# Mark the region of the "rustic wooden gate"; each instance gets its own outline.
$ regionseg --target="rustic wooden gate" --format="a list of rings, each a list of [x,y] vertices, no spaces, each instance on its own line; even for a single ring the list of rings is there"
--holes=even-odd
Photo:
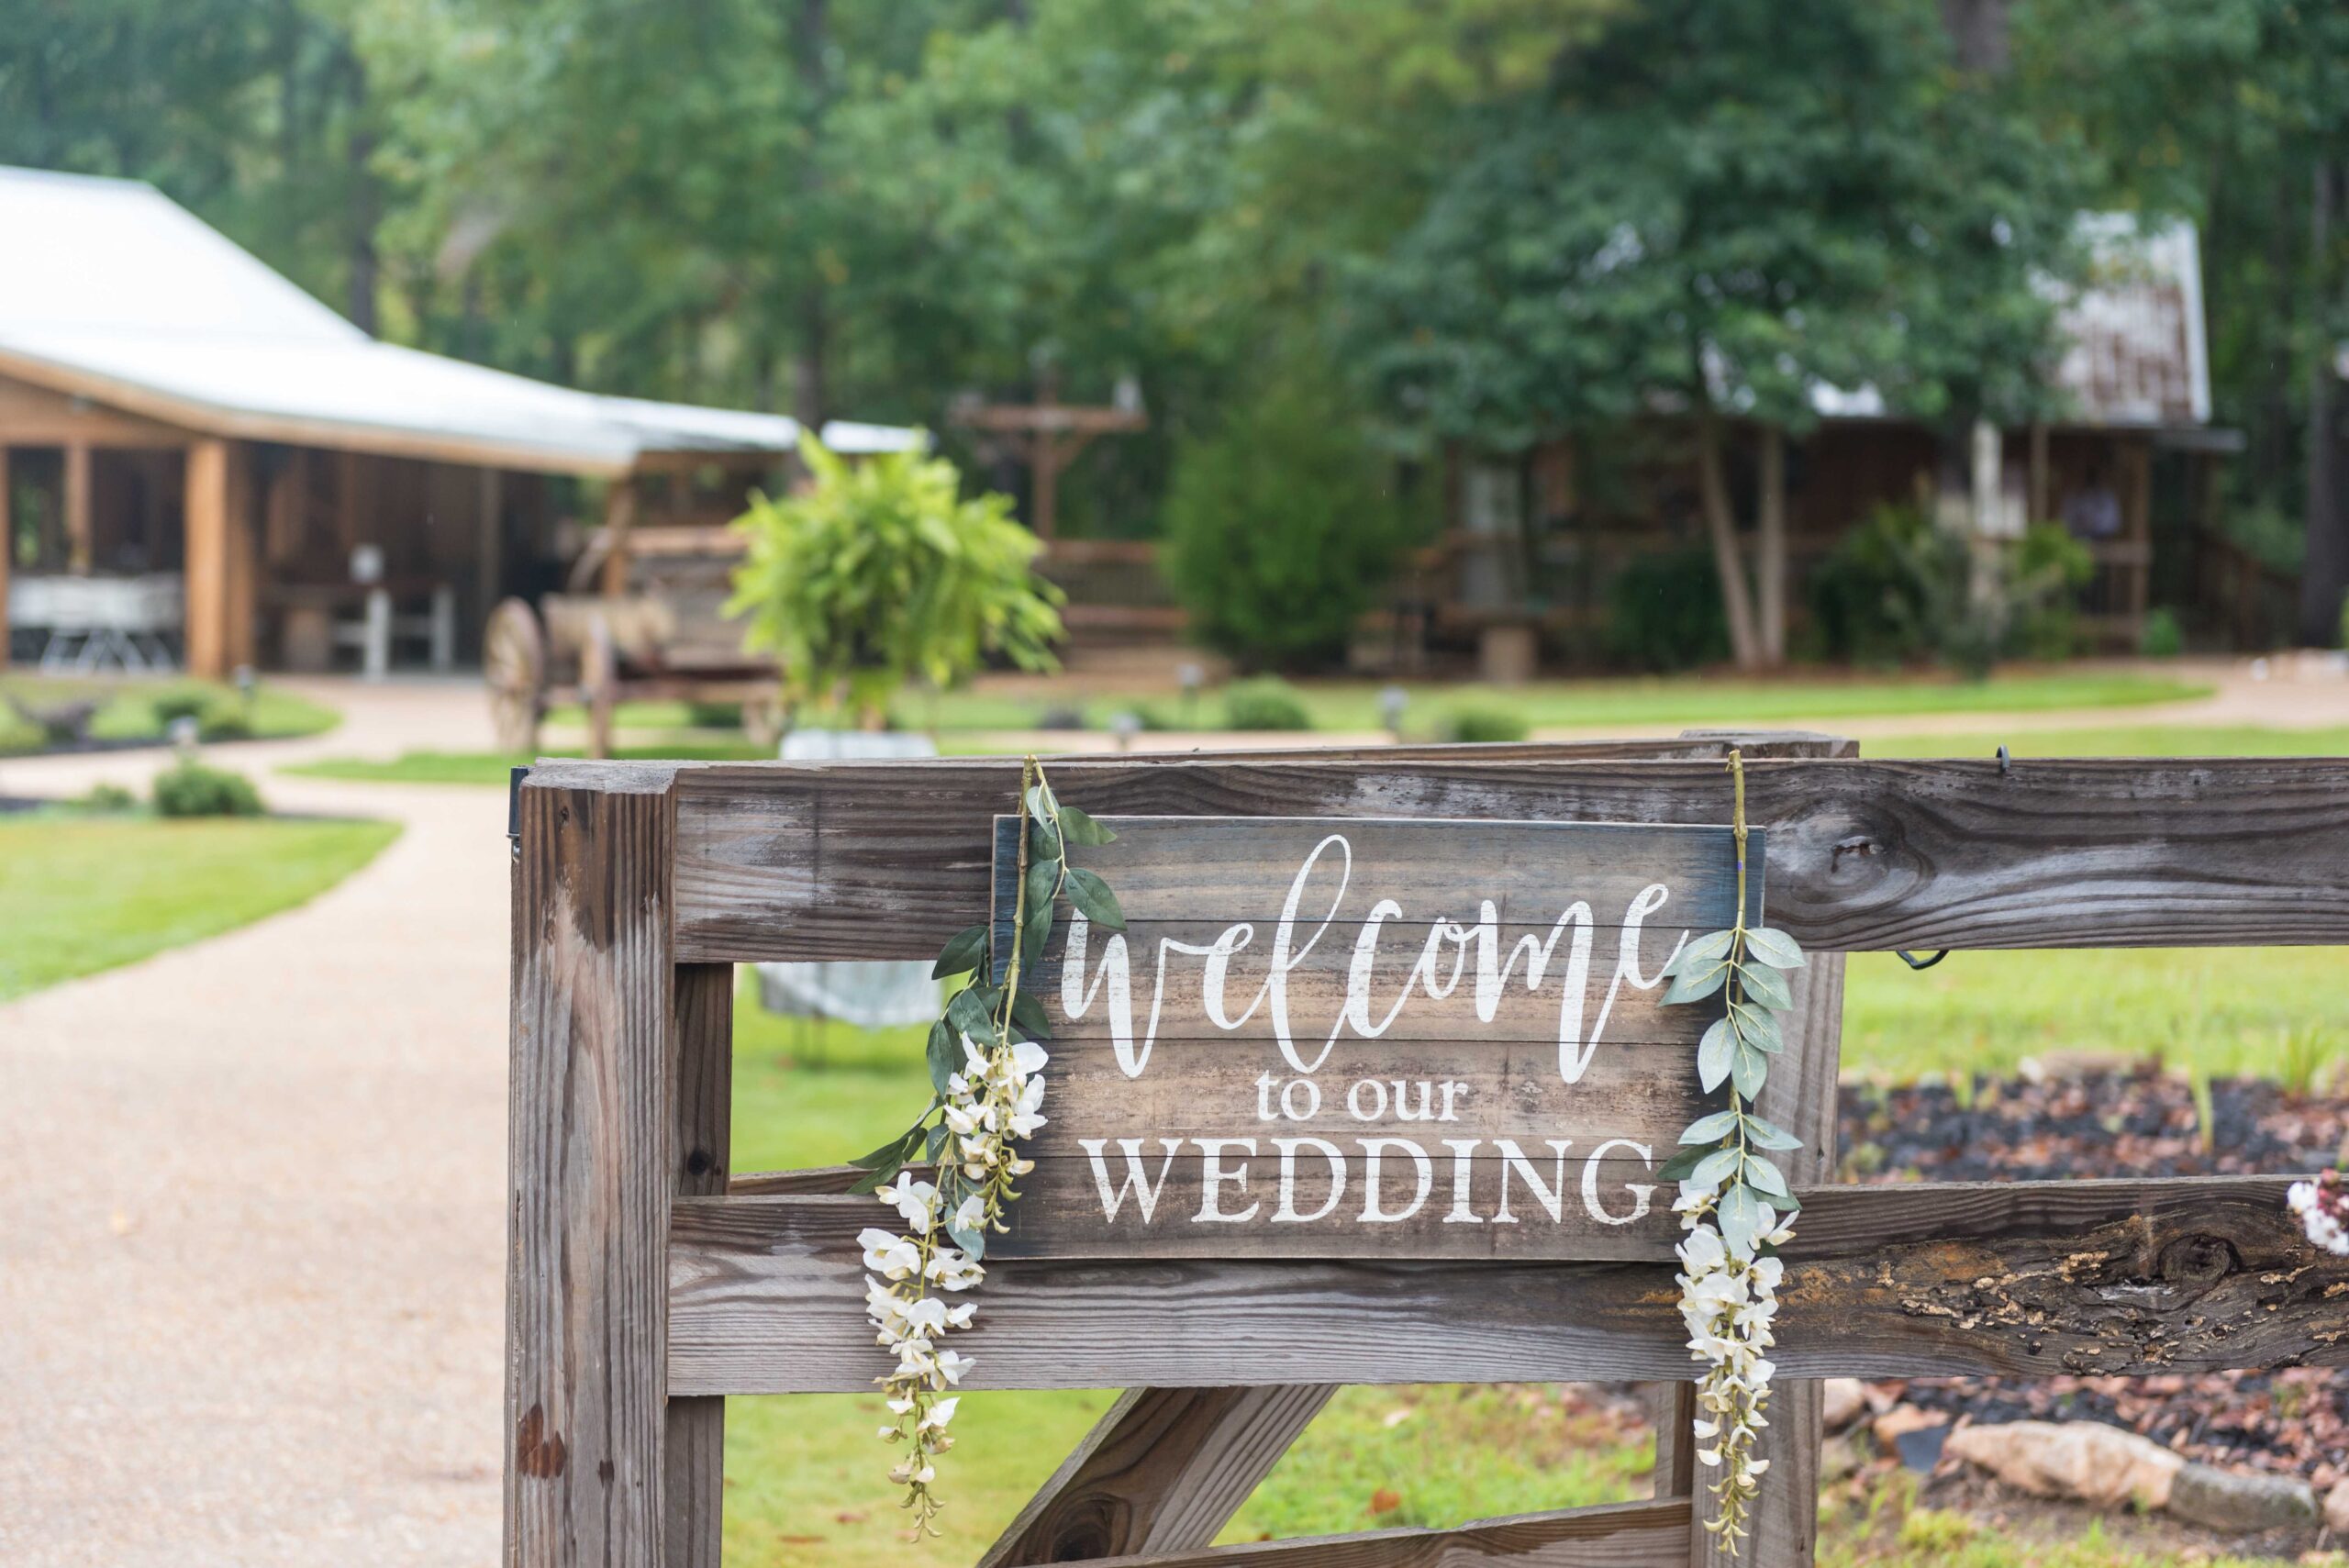
[[[540,763],[518,787],[514,909],[506,1561],[516,1568],[709,1568],[718,1562],[724,1397],[730,1394],[864,1391],[885,1363],[865,1322],[857,1232],[874,1213],[841,1169],[737,1176],[728,1159],[732,963],[768,960],[925,958],[987,912],[994,817],[1015,795],[1019,763],[1002,759],[816,764]],[[1772,1076],[1762,1109],[1806,1141],[1791,1176],[1809,1190],[1784,1288],[1770,1477],[1745,1562],[1776,1566],[1811,1559],[1820,1377],[1854,1375],[2135,1373],[2343,1362],[2349,1262],[2314,1254],[2283,1210],[2284,1177],[1832,1187],[1842,952],[1871,950],[2349,943],[2349,761],[1875,762],[1823,737],[1746,736],[1752,816],[1768,834],[1771,919],[1814,951],[1795,995],[1808,1072]],[[1689,1362],[1667,1263],[1203,1259],[997,1262],[983,1289],[976,1386],[1130,1388],[984,1560],[992,1566],[1119,1557],[1172,1565],[1679,1564],[1709,1560],[1687,1440]],[[1339,1384],[1591,1379],[1653,1380],[1662,1416],[1654,1501],[1466,1525],[1209,1549],[1208,1543]],[[1726,735],[1672,741],[1063,760],[1052,771],[1060,795],[1098,816],[1362,817],[1677,823],[1727,820]]]

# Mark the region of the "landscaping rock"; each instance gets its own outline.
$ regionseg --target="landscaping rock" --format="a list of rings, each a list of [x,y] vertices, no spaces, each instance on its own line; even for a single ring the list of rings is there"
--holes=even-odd
[[[2199,1463],[2183,1465],[2172,1483],[2167,1508],[2174,1514],[2221,1532],[2247,1533],[2315,1522],[2319,1513],[2313,1489],[2300,1478],[2254,1473],[2234,1473]]]
[[[1866,1392],[1864,1385],[1856,1378],[1838,1377],[1824,1380],[1822,1394],[1822,1420],[1824,1429],[1830,1431],[1839,1430],[1854,1422],[1866,1407]]]
[[[2333,1485],[2324,1499],[2322,1514],[2326,1528],[2337,1536],[2349,1536],[2349,1479],[2345,1479]]]
[[[2187,1468],[2186,1462],[2170,1451],[2132,1432],[2099,1423],[2021,1421],[1964,1427],[1950,1434],[1945,1451],[1969,1461],[2009,1484],[2037,1496],[2074,1498],[2109,1509],[2129,1502],[2147,1510],[2169,1505],[2176,1478]]]

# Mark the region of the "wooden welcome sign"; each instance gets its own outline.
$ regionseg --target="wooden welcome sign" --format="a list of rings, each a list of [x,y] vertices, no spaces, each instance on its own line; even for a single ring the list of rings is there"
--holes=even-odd
[[[1721,1013],[1722,1000],[1663,1006],[1664,969],[1685,940],[1733,923],[1736,862],[1730,830],[1715,827],[1483,821],[1130,817],[1108,818],[1114,842],[1070,849],[1071,863],[1098,872],[1119,895],[1127,929],[1113,932],[1067,913],[1021,978],[1051,1023],[1044,1125],[1022,1149],[1036,1163],[993,1257],[1663,1258],[1680,1236],[1668,1189],[1653,1174],[1704,1111],[1694,1064],[1698,1038]],[[1008,952],[1019,828],[1002,817],[995,842],[996,952]],[[1749,846],[1749,920],[1761,924],[1763,834]]]

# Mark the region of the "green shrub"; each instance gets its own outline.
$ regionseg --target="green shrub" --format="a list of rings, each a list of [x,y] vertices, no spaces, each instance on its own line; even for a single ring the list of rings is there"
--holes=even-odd
[[[686,722],[689,728],[736,730],[743,727],[743,706],[738,702],[693,701],[685,705]]]
[[[205,709],[198,717],[198,735],[206,742],[250,740],[254,738],[255,730],[250,719],[240,707],[226,705],[214,705]]]
[[[2065,658],[2076,651],[2079,638],[2071,595],[2093,572],[2092,556],[2062,525],[2037,524],[1994,559],[1986,593],[1977,593],[1975,548],[1965,537],[1938,526],[1914,506],[1882,506],[1843,536],[1812,575],[1809,602],[1824,650],[1832,658],[1890,663],[1927,657],[1978,679],[2001,657]]]
[[[261,815],[262,805],[253,784],[242,775],[184,760],[155,777],[152,786],[153,803],[158,815],[167,817],[187,817]]]
[[[131,791],[118,784],[102,782],[92,786],[77,802],[83,810],[95,814],[115,815],[130,812],[137,807],[137,798]]]
[[[1310,729],[1310,716],[1298,692],[1283,681],[1270,677],[1236,683],[1227,687],[1223,695],[1226,727],[1233,730],[1275,731]]]
[[[2157,607],[2148,613],[2140,636],[2140,652],[2147,658],[2174,658],[2184,652],[2185,643],[2183,629],[2176,614],[2166,607]]]
[[[1062,636],[1058,591],[1030,572],[1041,541],[1010,517],[1009,498],[994,494],[963,500],[955,466],[921,450],[884,453],[851,464],[807,437],[800,453],[814,481],[806,490],[777,501],[759,495],[734,526],[749,539],[726,613],[746,617],[745,647],[778,656],[787,704],[841,711],[863,722],[882,718],[903,685],[918,679],[941,691],[958,685],[994,654],[1032,672],[1052,667],[1052,645]]]
[[[173,722],[183,717],[203,720],[216,706],[213,695],[200,688],[176,687],[155,694],[148,700],[158,730],[166,730]]]
[[[1470,743],[1514,742],[1527,740],[1531,728],[1521,715],[1511,709],[1496,706],[1463,706],[1449,716],[1445,728],[1448,738],[1454,742]]]
[[[1213,436],[1177,447],[1163,511],[1165,576],[1200,639],[1252,668],[1297,668],[1324,663],[1341,654],[1358,620],[1382,598],[1415,528],[1394,490],[1391,464],[1364,441],[1363,418],[1336,391],[1337,378],[1317,366],[1311,374],[1295,367],[1275,373],[1257,395],[1230,410]]]
[[[1731,653],[1717,572],[1709,550],[1697,549],[1669,554],[1637,558],[1625,566],[1609,584],[1605,647],[1609,659],[1620,665],[1666,673],[1720,662]]]

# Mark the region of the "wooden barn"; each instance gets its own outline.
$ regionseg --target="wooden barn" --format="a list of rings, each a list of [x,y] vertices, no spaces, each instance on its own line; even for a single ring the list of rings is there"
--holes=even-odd
[[[1783,552],[1760,572],[1757,598],[1776,590],[1799,632],[1808,575],[1845,533],[1882,505],[1915,505],[1953,526],[1996,538],[2019,536],[2027,521],[2060,521],[2087,546],[2097,571],[2079,598],[2080,621],[2095,647],[2133,651],[2154,600],[2211,599],[2212,619],[2232,625],[2257,571],[2216,531],[2218,462],[2241,444],[2233,432],[2213,429],[2197,236],[2184,223],[2143,230],[2129,215],[2085,215],[2082,230],[2096,260],[2090,284],[2063,306],[2063,353],[2054,373],[2065,411],[2059,418],[2013,430],[1979,429],[1955,450],[1935,428],[1887,408],[1873,391],[1817,390],[1817,426],[1783,446]],[[1392,655],[1406,662],[1432,650],[1478,651],[1490,675],[1523,674],[1535,659],[1604,648],[1612,586],[1626,568],[1643,560],[1700,557],[1707,543],[1688,420],[1660,417],[1605,445],[1558,440],[1519,454],[1447,453],[1446,528],[1392,620]],[[1769,466],[1765,431],[1731,421],[1726,474],[1735,513],[1752,528]],[[1750,563],[1771,559],[1750,530],[1744,542]]]
[[[145,183],[0,169],[0,658],[82,669],[178,665],[215,678],[245,665],[299,669],[471,661],[487,612],[505,595],[536,597],[642,527],[725,522],[752,484],[770,483],[796,448],[799,427],[787,417],[591,395],[375,340]],[[835,423],[822,434],[837,450],[880,450],[918,439],[913,431]]]

